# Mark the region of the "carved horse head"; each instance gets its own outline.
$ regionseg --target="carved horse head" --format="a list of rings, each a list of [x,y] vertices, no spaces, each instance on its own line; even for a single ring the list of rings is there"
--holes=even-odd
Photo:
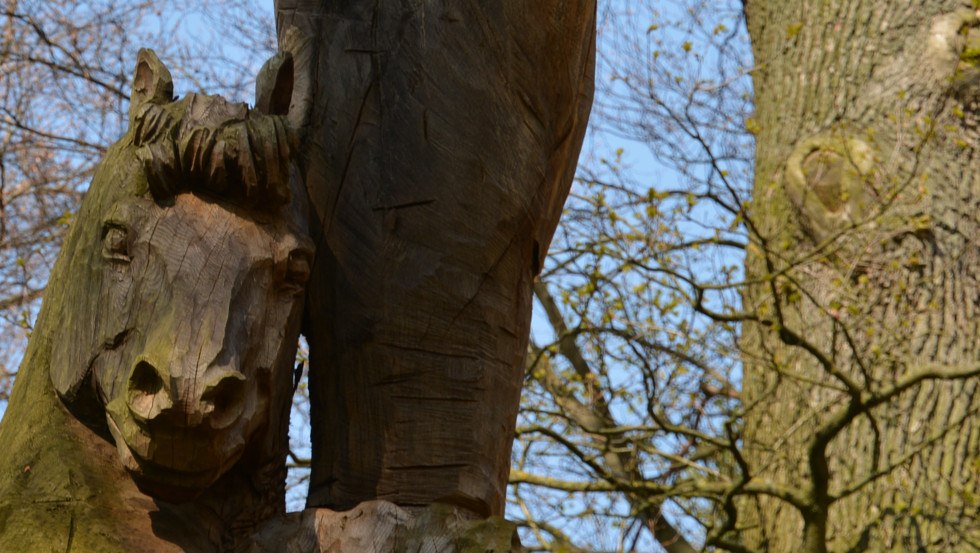
[[[201,93],[175,100],[171,75],[151,50],[141,50],[137,60],[128,133],[111,148],[97,170],[65,246],[68,256],[59,269],[66,304],[52,345],[51,378],[57,393],[75,413],[103,413],[120,459],[144,493],[174,501],[194,498],[239,462],[268,465],[284,454],[294,360],[304,288],[312,260],[312,244],[307,235],[305,197],[294,159],[308,98],[293,93],[293,63],[290,53],[276,54],[259,75],[255,109]]]

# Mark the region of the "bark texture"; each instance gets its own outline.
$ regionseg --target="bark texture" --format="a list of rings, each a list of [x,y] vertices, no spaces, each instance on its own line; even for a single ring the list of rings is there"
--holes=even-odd
[[[757,163],[753,217],[762,232],[749,260],[749,272],[757,276],[783,274],[747,298],[761,303],[762,325],[745,325],[747,405],[759,401],[747,420],[747,460],[764,476],[800,491],[804,506],[764,497],[753,503],[754,516],[739,520],[751,544],[759,550],[777,552],[870,551],[887,552],[976,551],[980,546],[980,527],[976,519],[980,494],[980,378],[972,371],[980,360],[980,248],[980,134],[980,86],[976,50],[980,40],[976,3],[951,0],[788,2],[747,1],[746,10],[755,56]],[[959,372],[961,379],[932,378],[876,404],[905,379],[931,371],[936,376]],[[768,293],[777,303],[759,301]]]
[[[446,502],[484,516],[502,513],[529,326],[532,281],[545,255],[575,169],[593,93],[595,6],[594,0],[384,1],[277,0],[278,28],[294,24],[312,37],[315,45],[315,97],[304,173],[313,205],[318,254],[308,297],[307,333],[311,346],[310,378],[313,415],[313,465],[308,505],[344,509],[370,499],[386,499],[404,507]]]

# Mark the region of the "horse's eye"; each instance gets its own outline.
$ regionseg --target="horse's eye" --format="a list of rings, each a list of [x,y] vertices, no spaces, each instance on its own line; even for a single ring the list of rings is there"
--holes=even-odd
[[[300,292],[303,290],[311,272],[309,255],[301,251],[294,251],[290,253],[286,262],[285,281],[285,287],[292,292]]]
[[[103,231],[103,256],[107,259],[114,261],[126,262],[130,262],[128,233],[124,227],[116,225],[107,225]]]

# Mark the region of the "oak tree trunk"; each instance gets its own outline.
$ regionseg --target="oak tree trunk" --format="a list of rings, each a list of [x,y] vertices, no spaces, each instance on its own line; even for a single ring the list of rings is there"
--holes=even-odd
[[[764,476],[800,490],[809,505],[804,510],[776,499],[760,498],[754,518],[739,521],[755,547],[768,552],[879,551],[883,552],[972,551],[980,547],[980,528],[977,524],[980,446],[980,378],[972,370],[980,360],[980,205],[980,74],[977,69],[980,40],[976,2],[950,0],[789,2],[746,1],[746,13],[755,56],[754,80],[757,112],[749,127],[757,134],[757,166],[752,216],[761,232],[750,255],[749,273],[765,280],[746,300],[759,304],[761,324],[746,325],[745,404],[759,401],[747,420],[747,460]],[[897,384],[926,370],[938,375],[961,374],[961,378],[929,378],[875,406]]]

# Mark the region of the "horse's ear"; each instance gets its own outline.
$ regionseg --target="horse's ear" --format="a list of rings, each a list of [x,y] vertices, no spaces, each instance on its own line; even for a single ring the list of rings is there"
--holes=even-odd
[[[293,129],[302,129],[307,125],[313,99],[313,68],[312,41],[296,27],[289,27],[283,34],[280,46],[281,51],[269,59],[260,70],[256,83],[256,110],[267,115],[286,115]]]
[[[173,81],[169,71],[152,50],[148,49],[139,49],[136,67],[134,74],[132,91],[130,101],[130,114],[131,120],[141,106],[149,102],[163,104],[173,100]]]
[[[313,78],[314,74],[313,41],[298,28],[294,26],[290,26],[283,31],[280,48],[283,52],[287,52],[291,55],[294,67],[291,100],[289,104],[288,117],[291,127],[298,130],[307,127],[313,103]]]
[[[262,67],[256,81],[256,92],[255,107],[257,111],[267,115],[288,115],[293,90],[294,78],[294,61],[290,52],[279,52],[269,59]]]

